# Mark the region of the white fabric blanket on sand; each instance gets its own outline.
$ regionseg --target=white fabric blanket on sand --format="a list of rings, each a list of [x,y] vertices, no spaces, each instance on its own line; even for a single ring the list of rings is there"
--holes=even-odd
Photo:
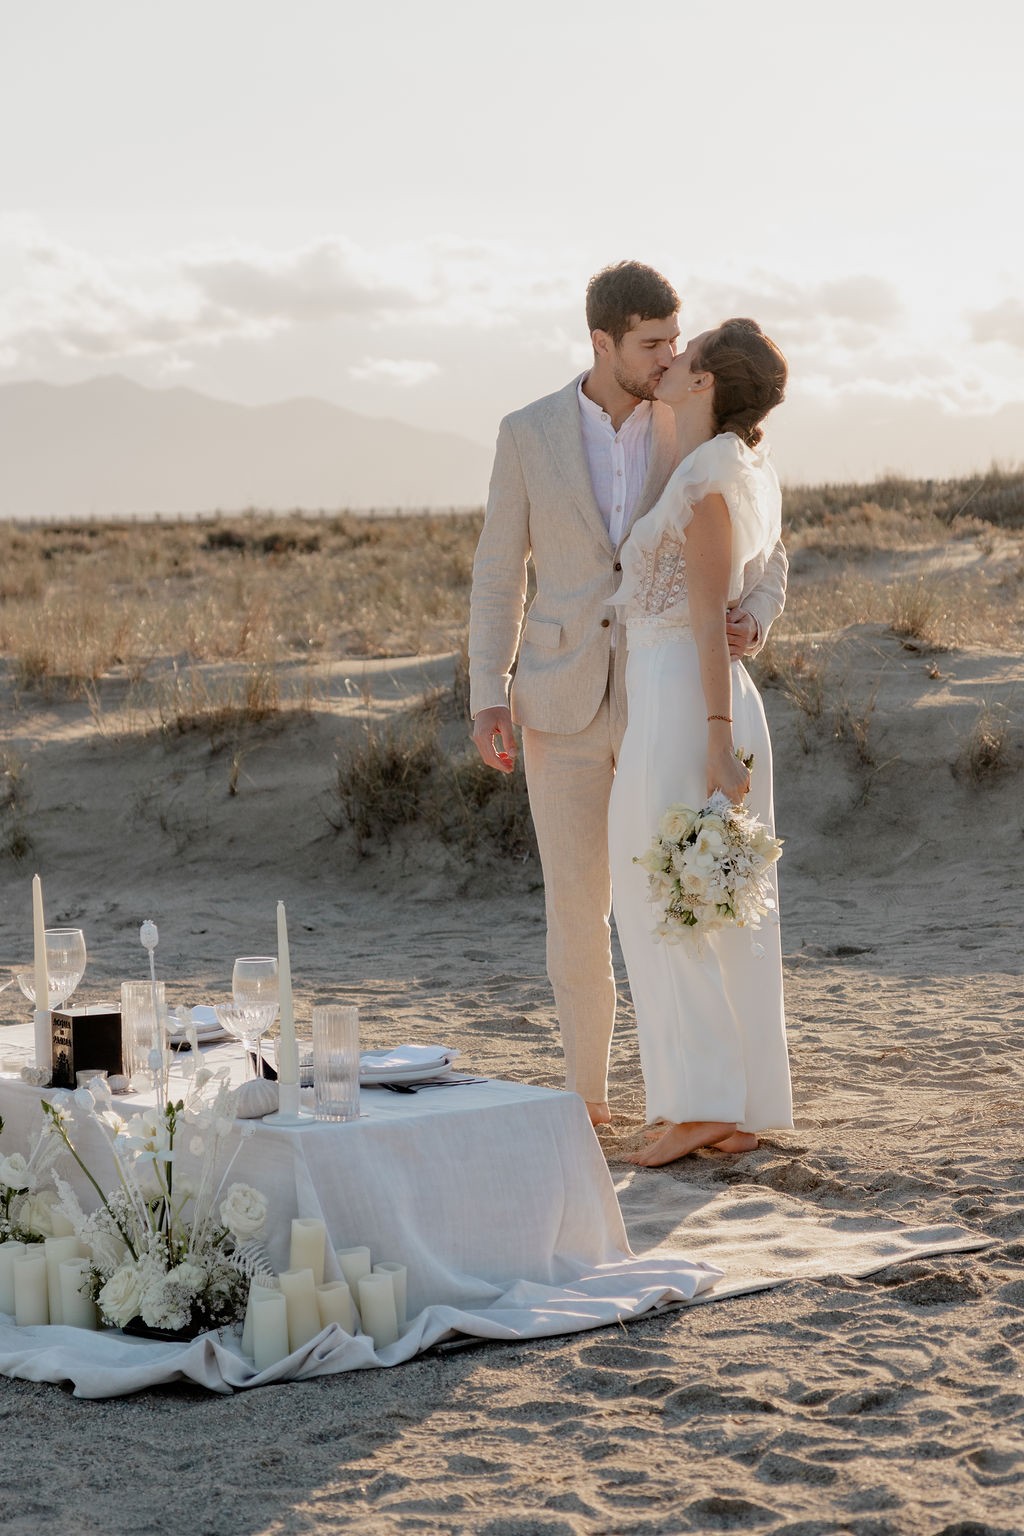
[[[397,1342],[377,1352],[366,1335],[347,1336],[334,1324],[271,1369],[258,1374],[239,1349],[237,1332],[228,1329],[181,1344],[154,1343],[110,1331],[95,1333],[61,1327],[17,1328],[11,1319],[0,1317],[0,1373],[28,1380],[74,1383],[75,1395],[92,1398],[119,1396],[166,1383],[188,1381],[218,1392],[362,1369],[396,1365],[440,1343],[469,1338],[510,1341],[572,1333],[642,1316],[672,1303],[708,1301],[826,1274],[865,1275],[895,1263],[933,1254],[984,1248],[988,1241],[953,1225],[913,1229],[876,1215],[826,1214],[790,1197],[752,1187],[710,1195],[662,1172],[636,1171],[623,1178],[617,1190],[632,1248],[641,1255],[594,1266],[559,1286],[521,1280],[479,1307],[431,1305],[411,1319]]]

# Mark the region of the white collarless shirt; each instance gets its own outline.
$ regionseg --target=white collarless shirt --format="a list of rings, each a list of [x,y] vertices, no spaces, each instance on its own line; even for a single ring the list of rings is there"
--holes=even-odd
[[[589,375],[585,375],[577,385],[583,443],[595,499],[614,547],[618,548],[635,510],[647,475],[650,457],[652,415],[650,401],[640,401],[616,433],[610,416],[584,393],[583,385]]]

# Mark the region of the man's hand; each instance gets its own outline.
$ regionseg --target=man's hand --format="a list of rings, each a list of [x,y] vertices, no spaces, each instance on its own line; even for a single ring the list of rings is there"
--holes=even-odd
[[[506,706],[485,709],[479,712],[474,719],[472,738],[484,763],[500,772],[511,773],[515,767],[517,748],[511,714]]]
[[[730,657],[732,661],[740,660],[756,646],[759,636],[757,623],[751,615],[741,608],[736,607],[727,611],[726,618],[726,626]]]

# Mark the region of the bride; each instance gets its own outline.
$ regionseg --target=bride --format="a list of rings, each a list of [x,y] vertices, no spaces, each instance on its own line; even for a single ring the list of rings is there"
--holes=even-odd
[[[780,533],[781,497],[777,478],[760,443],[764,416],[783,398],[787,369],[782,353],[752,320],[734,319],[692,340],[663,375],[655,395],[675,411],[681,461],[656,506],[635,524],[621,554],[624,576],[613,601],[627,629],[627,726],[613,786],[609,819],[614,914],[636,1012],[649,1122],[664,1122],[660,1136],[630,1160],[648,1166],[662,1165],[708,1145],[727,1151],[753,1150],[759,1129],[790,1127],[792,1110],[782,991],[779,925],[768,923],[758,932],[760,955],[755,954],[750,929],[725,928],[708,936],[702,957],[685,944],[654,942],[646,872],[633,859],[646,851],[667,806],[680,801],[697,810],[715,788],[748,806],[769,828],[773,826],[771,748],[761,698],[741,663],[730,663],[725,610],[739,599],[744,564],[772,550]],[[736,751],[754,759],[748,772]]]

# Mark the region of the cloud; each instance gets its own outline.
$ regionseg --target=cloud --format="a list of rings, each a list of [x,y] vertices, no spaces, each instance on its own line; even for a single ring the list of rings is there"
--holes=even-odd
[[[1001,343],[1024,350],[1024,303],[1018,299],[1010,297],[991,308],[974,312],[969,316],[972,340],[979,343]]]
[[[352,378],[361,382],[378,382],[392,383],[404,388],[410,388],[422,384],[437,376],[441,371],[437,363],[426,359],[364,358],[362,362],[351,366],[348,371]]]
[[[278,321],[304,323],[342,316],[376,314],[408,309],[423,301],[415,286],[383,281],[375,270],[373,262],[350,241],[334,240],[284,254],[252,253],[183,260],[182,271],[210,303],[237,314]]]

